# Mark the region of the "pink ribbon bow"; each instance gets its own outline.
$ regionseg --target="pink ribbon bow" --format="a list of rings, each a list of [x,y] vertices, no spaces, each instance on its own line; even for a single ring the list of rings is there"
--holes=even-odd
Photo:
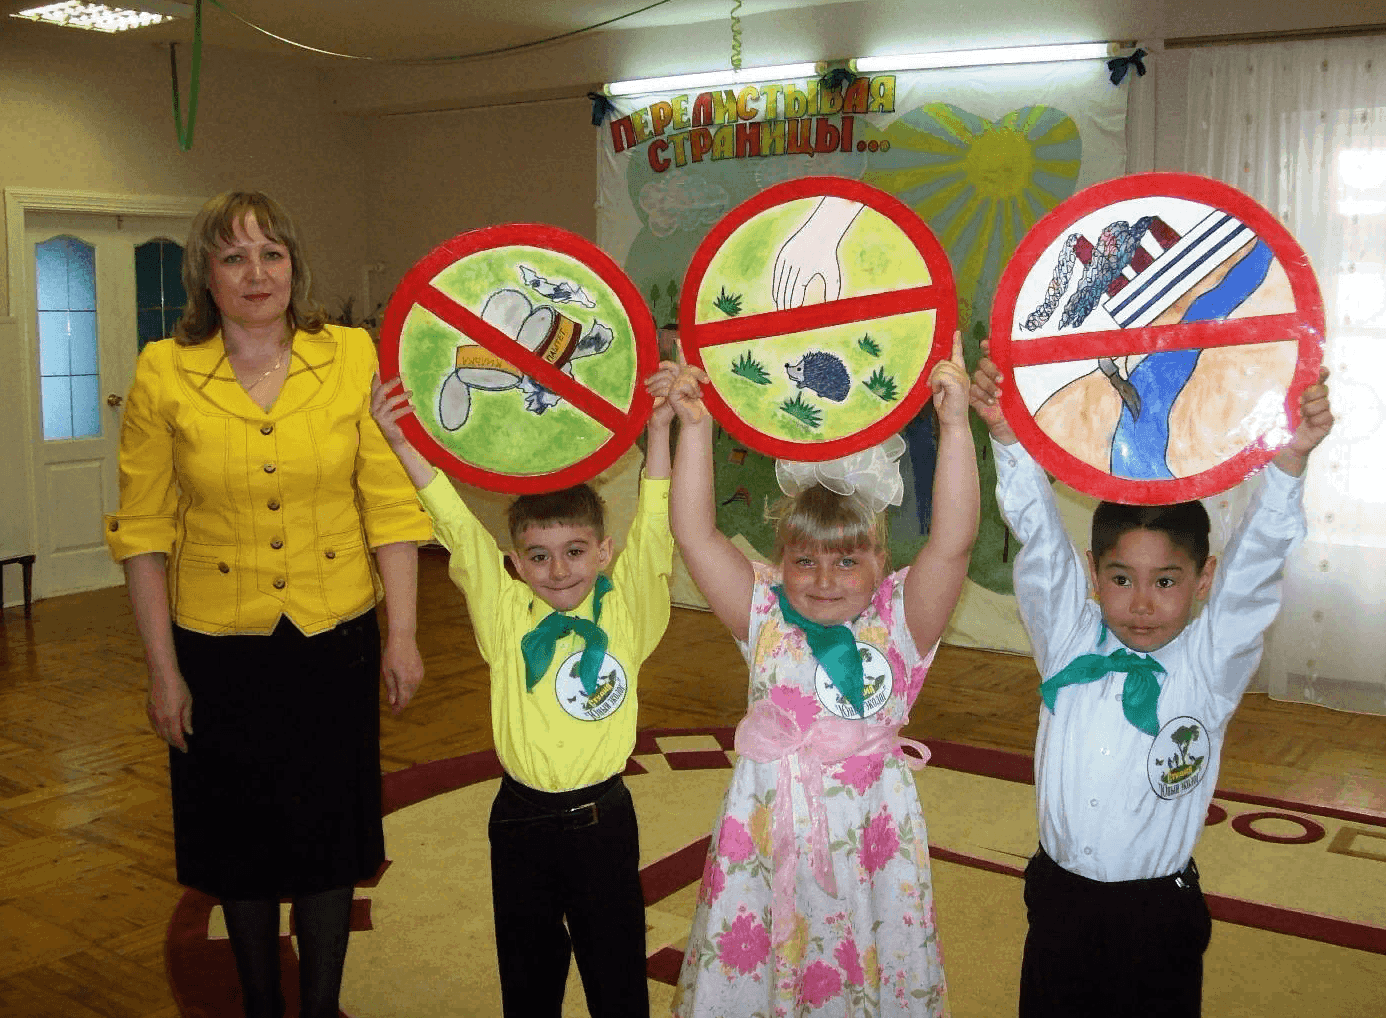
[[[834,716],[819,718],[802,730],[794,714],[765,699],[755,702],[735,731],[735,750],[759,763],[778,762],[775,802],[772,817],[772,940],[777,946],[789,938],[793,925],[795,876],[800,848],[794,834],[791,759],[797,758],[809,812],[811,868],[818,885],[831,897],[837,897],[837,885],[829,848],[828,822],[823,799],[823,769],[851,757],[899,752],[912,770],[923,769],[931,753],[922,743],[898,736],[901,725],[871,724],[865,721],[850,721]],[[901,751],[901,746],[910,745],[920,754],[917,759]]]

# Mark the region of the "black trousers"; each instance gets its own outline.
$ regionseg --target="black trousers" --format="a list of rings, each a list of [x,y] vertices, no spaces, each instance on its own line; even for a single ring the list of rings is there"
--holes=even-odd
[[[1203,957],[1211,936],[1211,919],[1199,884],[1198,871],[1192,860],[1182,873],[1156,879],[1115,882],[1097,882],[1062,869],[1040,848],[1025,870],[1025,899],[1029,922],[1022,966],[1019,1014],[1023,1018],[1156,1018],[1196,1018],[1200,1015]]]
[[[548,793],[532,789],[506,775],[493,804],[489,825],[494,915],[504,1015],[508,1018],[559,1018],[571,955],[575,954],[591,1018],[649,1018],[644,905],[640,882],[638,831],[632,799],[619,775],[593,786],[564,793]]]

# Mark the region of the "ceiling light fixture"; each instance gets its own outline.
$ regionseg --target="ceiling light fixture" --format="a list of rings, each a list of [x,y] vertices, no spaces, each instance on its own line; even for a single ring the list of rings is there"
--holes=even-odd
[[[130,7],[122,7],[68,0],[12,13],[12,17],[61,26],[111,33],[130,30],[190,16],[192,9],[189,4],[170,2],[163,0],[134,0]]]
[[[782,79],[807,78],[816,76],[816,65],[811,62],[770,66],[683,74],[613,82],[605,85],[605,94],[612,97],[629,96],[684,89],[708,88],[725,85],[736,85]]]
[[[1091,43],[1067,44],[956,51],[859,58],[851,61],[852,68],[860,73],[922,69],[952,68],[973,66],[1067,61],[1108,58],[1135,44],[1101,42]]]

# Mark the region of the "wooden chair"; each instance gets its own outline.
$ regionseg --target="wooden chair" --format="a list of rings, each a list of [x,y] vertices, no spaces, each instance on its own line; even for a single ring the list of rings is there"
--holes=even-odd
[[[24,614],[26,619],[31,618],[32,596],[32,572],[36,556],[32,554],[23,554],[13,556],[0,560],[0,617],[3,617],[4,600],[3,593],[3,573],[4,567],[10,564],[20,564],[22,571],[22,575],[24,606]]]

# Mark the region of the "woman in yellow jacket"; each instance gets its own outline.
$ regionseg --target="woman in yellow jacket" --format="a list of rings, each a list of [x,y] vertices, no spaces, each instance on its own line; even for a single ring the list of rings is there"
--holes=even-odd
[[[153,729],[169,743],[178,880],[221,899],[249,1018],[280,1016],[279,900],[294,900],[302,1015],[336,1018],[354,884],[375,874],[384,860],[380,805],[378,682],[383,677],[392,708],[404,708],[423,676],[415,640],[417,543],[432,536],[430,524],[368,411],[375,350],[365,331],[330,326],[308,296],[310,276],[289,217],[274,201],[259,193],[229,192],[207,202],[193,223],[182,266],[188,304],[173,339],[149,344],[140,357],[121,432],[119,512],[107,518],[106,535],[113,556],[123,564],[150,675],[148,710]],[[384,591],[389,633],[383,653],[374,612]]]

